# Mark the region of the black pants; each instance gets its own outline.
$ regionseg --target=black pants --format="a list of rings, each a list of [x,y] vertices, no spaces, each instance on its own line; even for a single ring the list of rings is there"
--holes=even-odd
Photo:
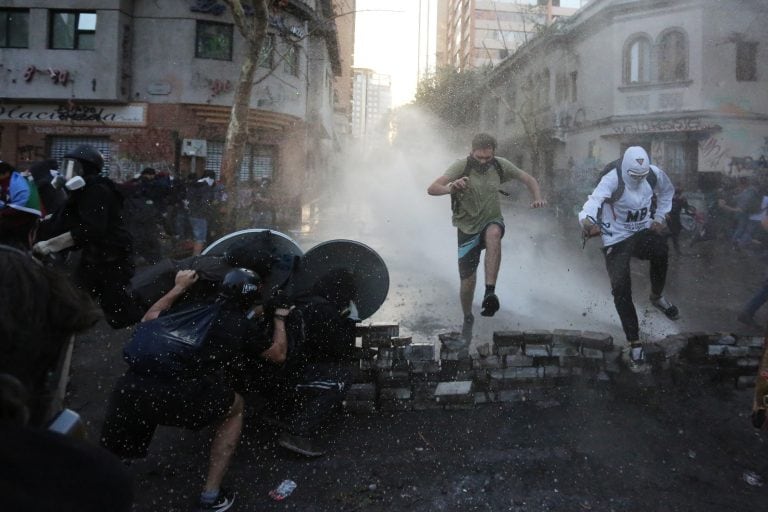
[[[607,270],[609,275],[614,303],[628,341],[639,341],[639,327],[637,314],[632,298],[630,267],[630,259],[634,257],[643,260],[650,260],[650,270],[651,292],[655,297],[662,294],[665,284],[668,265],[668,247],[665,237],[654,232],[650,229],[646,229],[635,234],[623,241],[603,249],[605,256]]]
[[[130,255],[107,261],[97,261],[81,258],[76,274],[77,283],[99,302],[106,320],[110,326],[116,329],[125,327],[137,323],[143,315],[143,311],[135,302],[129,291],[131,278],[134,272],[134,264]]]

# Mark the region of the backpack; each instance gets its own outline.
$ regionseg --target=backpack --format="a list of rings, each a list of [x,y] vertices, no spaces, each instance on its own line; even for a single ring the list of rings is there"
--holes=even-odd
[[[610,197],[604,200],[603,204],[613,204],[622,197],[625,189],[625,184],[622,178],[620,169],[622,157],[607,164],[601,172],[597,181],[600,182],[602,178],[614,170],[617,175],[618,186],[612,193]],[[658,183],[658,176],[652,168],[646,178],[653,191]],[[657,201],[656,195],[654,191],[651,203],[650,213],[650,217],[654,219]],[[602,207],[598,209],[597,220],[602,221]]]
[[[123,358],[134,372],[154,376],[177,376],[194,369],[196,356],[204,345],[208,334],[221,308],[221,302],[210,304],[198,305],[187,307],[139,324],[134,330],[123,351]]]
[[[454,215],[458,210],[460,202],[458,194],[454,192],[455,193],[451,193],[451,208]],[[503,170],[500,164],[496,158],[492,158],[492,163],[498,174],[500,182],[504,181],[503,180]],[[464,170],[462,174],[458,179],[469,176],[470,172],[471,162],[471,156],[468,156]],[[499,190],[499,194],[500,193],[507,196],[510,194],[502,190]]]

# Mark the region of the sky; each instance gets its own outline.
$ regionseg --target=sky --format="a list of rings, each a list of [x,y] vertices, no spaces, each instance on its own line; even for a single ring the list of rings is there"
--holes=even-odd
[[[410,102],[415,94],[419,70],[426,67],[425,63],[429,54],[430,65],[434,66],[434,28],[430,31],[431,41],[427,43],[427,19],[428,13],[434,20],[437,0],[356,0],[356,17],[354,66],[373,69],[377,73],[390,75],[392,82],[392,101],[394,107]],[[419,26],[420,13],[424,23],[420,33]],[[420,35],[422,43],[420,50],[419,39]]]

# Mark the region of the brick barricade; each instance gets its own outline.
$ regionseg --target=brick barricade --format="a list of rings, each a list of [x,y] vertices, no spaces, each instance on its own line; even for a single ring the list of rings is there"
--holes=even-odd
[[[740,387],[753,387],[765,338],[759,336],[724,333],[681,333],[643,344],[649,373],[632,374],[622,360],[622,348],[615,346],[610,335],[597,332],[569,330],[495,331],[491,342],[477,345],[472,353],[457,332],[440,333],[434,342],[399,336],[399,325],[378,323],[358,326],[357,334],[365,351],[360,352],[362,358],[351,364],[355,382],[346,397],[345,406],[350,412],[363,412],[466,408],[485,403],[533,400],[547,388],[572,385],[577,381],[599,386],[632,379],[642,386],[653,385],[659,376],[682,370],[715,374],[724,382]]]

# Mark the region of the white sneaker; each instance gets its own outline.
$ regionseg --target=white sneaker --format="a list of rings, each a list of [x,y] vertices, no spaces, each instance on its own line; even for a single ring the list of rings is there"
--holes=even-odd
[[[651,370],[650,366],[646,363],[643,346],[638,344],[625,348],[623,354],[623,358],[629,370],[634,373],[645,373]]]

